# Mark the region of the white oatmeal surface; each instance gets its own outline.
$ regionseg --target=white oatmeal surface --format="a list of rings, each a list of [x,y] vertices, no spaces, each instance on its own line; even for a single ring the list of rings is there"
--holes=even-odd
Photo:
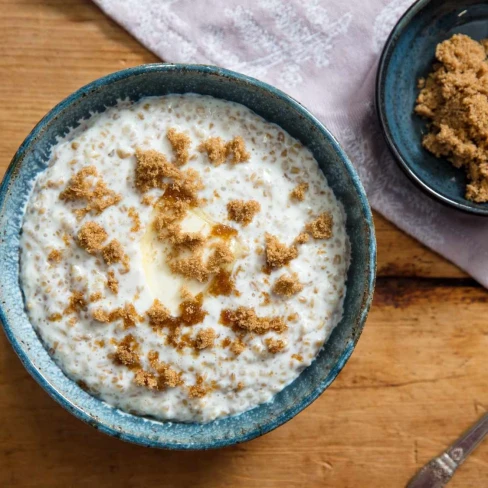
[[[146,98],[136,103],[124,101],[100,114],[95,114],[53,147],[49,167],[38,176],[26,209],[21,240],[21,280],[30,320],[57,362],[69,377],[81,383],[101,399],[124,410],[161,419],[204,422],[239,413],[268,401],[294,379],[311,363],[341,316],[349,256],[344,213],[310,152],[276,125],[269,123],[241,105],[198,95],[173,95],[159,98]],[[190,154],[195,156],[181,170],[192,168],[199,172],[205,186],[198,195],[206,201],[190,230],[213,223],[230,225],[239,231],[233,248],[237,256],[232,266],[238,296],[214,296],[204,293],[203,308],[207,313],[202,323],[185,327],[183,332],[194,338],[200,329],[213,328],[217,336],[214,346],[198,351],[190,347],[179,350],[166,343],[167,330],[155,331],[148,323],[146,313],[157,297],[174,315],[178,311],[179,287],[185,283],[192,292],[205,291],[205,286],[170,274],[162,258],[166,250],[152,232],[153,206],[141,203],[143,195],[135,186],[136,148],[158,150],[171,161],[174,155],[165,133],[170,127],[191,137]],[[88,165],[94,165],[108,187],[122,196],[121,201],[97,215],[91,213],[80,219],[72,212],[81,204],[59,200],[59,196],[73,175]],[[159,358],[181,374],[183,385],[158,390],[136,385],[133,370],[112,360],[118,344],[129,333],[138,341],[141,365],[146,371],[151,369],[147,358],[149,351],[159,351]],[[299,246],[297,258],[269,275],[263,272],[265,233],[274,234],[283,244],[290,245],[306,224],[326,210],[333,216],[333,238],[312,240]],[[242,337],[246,348],[238,355],[220,344],[225,339],[236,340],[236,331],[218,322],[221,311],[239,306],[253,307],[258,316],[283,317],[288,327],[284,333],[271,332],[261,335],[247,333]],[[90,254],[78,246],[75,238],[82,225],[89,221],[97,222],[107,231],[108,241],[118,239],[130,261],[130,271],[125,274],[122,264],[106,265],[98,254]],[[251,158],[245,163],[212,165],[205,154],[196,150],[200,143],[212,135],[227,141],[238,135],[243,138]],[[131,302],[144,321],[124,330],[122,320],[101,324],[92,318],[93,311],[100,308],[108,311]],[[259,201],[261,209],[247,227],[228,220],[226,205],[232,199]],[[286,299],[271,293],[271,287],[279,276],[296,272],[304,290]],[[83,293],[88,303],[84,310],[68,314],[63,313],[74,290]],[[206,385],[214,386],[201,398],[190,398],[189,388],[197,383],[197,376],[202,376]],[[291,201],[289,194],[301,181],[310,185],[303,202]],[[287,346],[278,353],[269,353],[265,341],[270,338],[284,340]],[[119,282],[119,291],[115,295],[106,286],[107,274],[111,269]],[[133,220],[127,213],[132,206],[141,220],[141,230],[132,232]],[[47,259],[52,250],[60,250],[63,256],[58,264]],[[104,297],[92,304],[87,297],[98,291]],[[145,195],[161,196],[163,190],[151,189]],[[265,305],[265,292],[270,294],[270,303]],[[57,314],[62,317],[58,321],[47,320]]]

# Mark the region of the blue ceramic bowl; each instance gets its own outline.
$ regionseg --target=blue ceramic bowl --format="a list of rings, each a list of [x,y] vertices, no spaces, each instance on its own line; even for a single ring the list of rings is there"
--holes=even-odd
[[[378,116],[387,142],[399,165],[417,186],[431,196],[446,204],[467,212],[482,215],[488,215],[488,204],[478,204],[465,199],[466,176],[464,170],[455,168],[445,159],[439,159],[423,148],[421,142],[423,134],[427,132],[427,123],[413,112],[418,93],[417,80],[421,77],[425,77],[432,69],[436,45],[457,33],[462,33],[478,40],[488,37],[488,3],[484,0],[418,0],[402,17],[392,31],[384,47],[379,66],[376,87],[376,100]]]
[[[0,190],[0,318],[8,338],[26,368],[44,389],[67,410],[101,431],[119,438],[147,446],[175,449],[200,449],[215,448],[249,440],[270,431],[290,419],[313,401],[330,385],[350,356],[361,333],[371,301],[374,287],[376,246],[371,212],[365,194],[355,170],[334,138],[306,109],[285,94],[270,86],[246,76],[213,67],[192,65],[153,64],[132,68],[112,74],[83,87],[58,105],[41,120],[18,150],[6,174]],[[271,402],[239,415],[204,424],[164,422],[128,414],[116,409],[83,391],[76,383],[67,378],[45,350],[27,317],[19,284],[19,237],[22,221],[22,211],[32,179],[47,166],[50,146],[73,125],[93,111],[100,111],[127,97],[136,100],[144,96],[191,92],[222,98],[243,104],[268,120],[276,123],[309,147],[320,164],[331,186],[347,212],[347,229],[352,247],[352,260],[348,275],[344,317],[314,363]]]

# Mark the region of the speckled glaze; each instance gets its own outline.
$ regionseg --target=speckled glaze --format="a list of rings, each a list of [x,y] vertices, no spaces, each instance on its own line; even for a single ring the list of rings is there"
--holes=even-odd
[[[268,432],[290,419],[316,399],[333,381],[350,356],[360,336],[370,305],[374,288],[376,248],[371,211],[359,179],[347,157],[330,133],[301,105],[277,89],[248,77],[214,67],[190,65],[153,64],[133,68],[112,74],[83,87],[58,105],[41,120],[24,142],[13,159],[0,188],[0,318],[7,336],[27,370],[51,396],[70,412],[101,431],[124,440],[147,446],[172,449],[204,449],[221,447],[249,440]],[[29,322],[23,306],[22,292],[19,285],[19,234],[22,222],[22,212],[30,184],[38,172],[45,168],[50,148],[57,136],[66,134],[68,128],[93,111],[100,111],[115,104],[117,99],[128,97],[135,100],[145,96],[187,92],[210,95],[244,104],[266,119],[279,125],[310,148],[326,176],[336,196],[343,204],[347,214],[347,231],[350,238],[352,259],[348,274],[344,317],[315,361],[291,384],[277,395],[272,402],[264,404],[242,414],[205,424],[163,422],[127,414],[91,396],[66,377],[49,356]]]
[[[376,88],[376,100],[378,115],[387,143],[400,166],[411,179],[415,183],[430,196],[457,209],[480,215],[488,215],[488,204],[478,204],[464,199],[466,178],[464,170],[455,168],[445,159],[436,158],[421,146],[422,135],[427,131],[427,123],[413,112],[416,98],[418,94],[417,79],[426,76],[432,69],[436,45],[457,33],[462,33],[478,40],[488,37],[488,2],[479,0],[419,0],[404,14],[391,33],[387,41],[379,64]]]

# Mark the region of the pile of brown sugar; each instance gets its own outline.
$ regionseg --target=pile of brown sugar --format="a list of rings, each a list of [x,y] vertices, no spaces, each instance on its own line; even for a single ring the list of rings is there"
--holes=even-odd
[[[465,168],[469,182],[466,188],[466,198],[479,203],[488,201],[488,64],[487,60],[488,46],[488,39],[478,42],[463,34],[457,34],[436,46],[436,58],[438,63],[434,64],[434,69],[427,78],[419,80],[420,92],[414,112],[430,121],[429,133],[423,137],[423,146],[437,157],[446,157],[456,168]]]

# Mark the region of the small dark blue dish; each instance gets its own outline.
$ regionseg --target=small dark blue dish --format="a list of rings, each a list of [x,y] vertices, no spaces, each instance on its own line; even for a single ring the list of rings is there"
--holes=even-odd
[[[376,104],[381,126],[388,145],[399,165],[415,184],[429,195],[443,203],[472,214],[488,215],[488,204],[475,203],[465,199],[466,176],[463,169],[455,169],[447,159],[437,158],[422,147],[422,137],[427,131],[427,122],[414,114],[415,101],[418,95],[417,80],[431,72],[435,56],[436,45],[457,33],[465,34],[476,40],[488,38],[488,2],[479,0],[418,0],[402,17],[392,31],[386,43],[380,60],[376,83]]]
[[[51,110],[37,125],[18,150],[0,187],[0,320],[10,342],[26,368],[44,389],[67,410],[101,431],[119,438],[146,446],[173,449],[201,449],[216,448],[249,440],[266,433],[286,422],[317,398],[333,381],[349,358],[360,336],[372,298],[374,285],[376,246],[371,212],[359,178],[344,152],[325,127],[297,102],[273,87],[248,77],[215,67],[191,65],[154,64],[136,67],[108,75],[80,89]],[[351,245],[351,263],[348,274],[343,318],[314,362],[291,384],[275,396],[274,400],[239,415],[221,419],[206,424],[166,422],[125,413],[90,395],[65,375],[43,347],[25,312],[19,278],[19,242],[24,206],[33,180],[48,164],[50,146],[71,127],[75,127],[81,119],[115,104],[118,99],[138,100],[142,97],[188,92],[209,95],[244,104],[266,119],[279,125],[310,148],[327,178],[330,186],[343,205],[347,216],[347,231]]]

